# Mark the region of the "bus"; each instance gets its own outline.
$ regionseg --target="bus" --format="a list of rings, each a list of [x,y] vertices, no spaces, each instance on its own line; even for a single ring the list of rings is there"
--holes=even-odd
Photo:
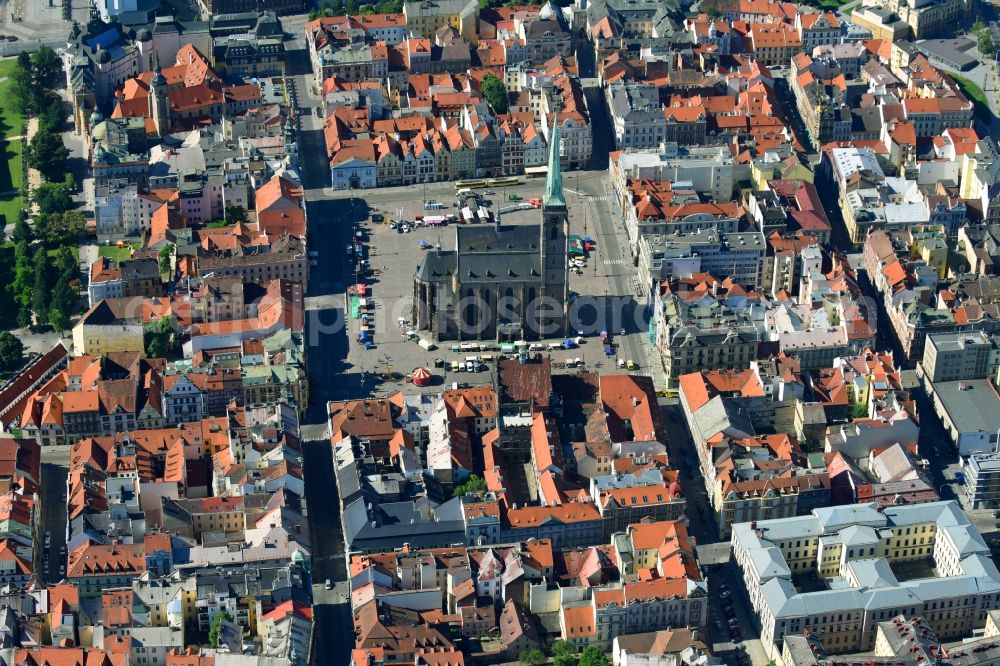
[[[478,189],[487,187],[487,181],[483,179],[468,179],[464,180],[455,181],[454,185],[456,189],[471,188]]]
[[[493,178],[486,181],[487,186],[492,187],[506,187],[520,185],[520,180],[515,177],[508,177],[506,178]]]

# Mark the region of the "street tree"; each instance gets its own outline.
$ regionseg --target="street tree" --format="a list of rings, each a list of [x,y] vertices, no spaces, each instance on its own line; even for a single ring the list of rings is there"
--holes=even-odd
[[[227,205],[225,208],[225,222],[230,225],[239,222],[243,222],[247,221],[247,212],[244,207],[236,205]]]
[[[33,284],[31,292],[31,307],[38,323],[47,323],[51,301],[51,291],[53,278],[48,256],[45,251],[37,251],[33,260]]]
[[[15,244],[14,252],[15,256],[14,278],[8,288],[15,302],[23,312],[28,312],[30,319],[31,292],[34,274],[30,247],[26,241],[20,241]]]
[[[552,644],[551,652],[554,666],[577,666],[577,658],[576,651],[572,644],[564,640],[557,640]]]
[[[42,183],[33,191],[32,196],[35,202],[39,207],[40,214],[63,213],[73,207],[73,202],[68,189],[64,183]]]
[[[2,331],[0,334],[0,371],[9,372],[19,367],[22,361],[24,348],[21,340],[8,331]]]
[[[585,648],[578,661],[578,666],[611,666],[611,662],[603,651],[595,646],[591,645]]]
[[[19,243],[23,241],[30,243],[33,238],[33,232],[27,221],[27,217],[23,211],[20,211],[17,220],[15,221],[12,233],[12,238],[15,244]]]
[[[475,474],[471,474],[464,483],[454,488],[453,493],[453,497],[461,497],[467,494],[481,496],[486,493],[488,488],[484,479]]]
[[[540,666],[547,661],[545,654],[540,650],[536,648],[531,649],[520,652],[518,656],[518,661],[527,666]]]
[[[33,76],[36,84],[44,88],[51,89],[56,88],[59,84],[63,74],[62,63],[59,57],[51,47],[42,45],[31,57],[31,64],[33,72]]]
[[[39,117],[39,126],[45,128],[48,132],[57,133],[62,130],[65,120],[65,111],[62,100],[56,94],[48,93],[44,98]]]
[[[492,74],[488,74],[483,78],[482,87],[483,94],[494,110],[498,113],[507,113],[509,106],[509,98],[506,86],[500,78]]]
[[[31,140],[28,151],[28,162],[29,166],[38,170],[47,181],[63,181],[69,155],[69,151],[64,144],[61,135],[40,127]]]
[[[215,617],[212,622],[209,632],[209,640],[210,646],[214,648],[218,646],[219,635],[222,623],[232,621],[232,617],[227,611],[220,611]]]
[[[14,69],[9,77],[9,90],[14,104],[22,114],[28,116],[33,115],[37,112],[42,98],[43,90],[35,84],[28,54],[22,53],[18,57],[19,66]],[[4,131],[8,131],[12,128],[6,127]]]

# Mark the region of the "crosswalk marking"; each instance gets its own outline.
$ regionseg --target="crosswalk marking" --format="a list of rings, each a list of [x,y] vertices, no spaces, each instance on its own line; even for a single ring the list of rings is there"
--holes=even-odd
[[[606,201],[613,200],[613,197],[610,195],[596,195],[586,194],[582,192],[568,188],[564,188],[566,191],[579,196],[583,196],[592,201]]]
[[[626,263],[626,260],[618,258],[620,259],[612,259],[608,260],[608,259],[603,260],[606,265],[622,265]]]

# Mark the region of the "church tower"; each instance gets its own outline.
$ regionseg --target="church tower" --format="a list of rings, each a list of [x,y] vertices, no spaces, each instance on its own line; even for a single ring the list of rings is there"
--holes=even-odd
[[[150,85],[150,92],[149,96],[150,104],[149,112],[156,128],[157,136],[163,138],[169,131],[169,106],[166,80],[162,73],[158,59]]]
[[[566,331],[568,311],[568,210],[563,190],[560,161],[560,145],[558,119],[558,113],[554,109],[552,130],[550,134],[549,156],[545,190],[543,196],[541,234],[540,240],[542,273],[541,294],[555,300],[559,305],[559,313],[542,322],[542,336],[565,335]]]

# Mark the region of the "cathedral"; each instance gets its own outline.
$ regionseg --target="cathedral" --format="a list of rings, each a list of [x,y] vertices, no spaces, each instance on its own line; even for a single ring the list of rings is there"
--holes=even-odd
[[[540,224],[508,225],[455,225],[455,250],[432,249],[425,255],[414,276],[413,312],[412,321],[416,330],[429,332],[435,340],[473,341],[478,340],[510,341],[563,337],[567,330],[568,284],[568,209],[563,192],[559,150],[559,128],[554,122],[551,136],[546,184],[542,204]]]

